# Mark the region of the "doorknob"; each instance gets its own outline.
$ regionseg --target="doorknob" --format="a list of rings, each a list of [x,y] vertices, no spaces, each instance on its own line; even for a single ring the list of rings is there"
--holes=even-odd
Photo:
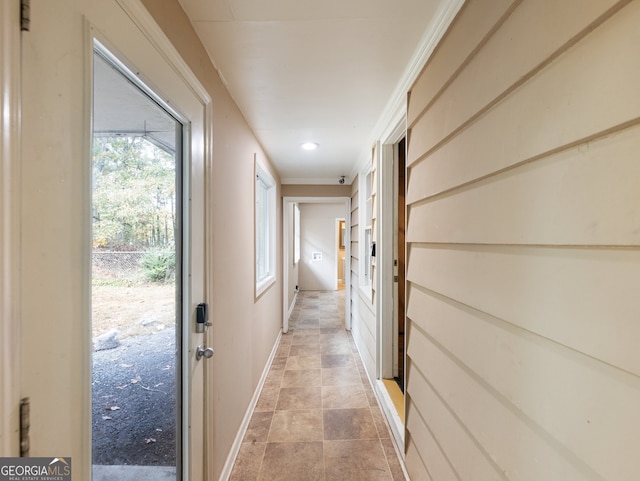
[[[204,348],[201,346],[197,346],[196,351],[196,360],[198,361],[203,357],[208,359],[212,357],[214,352],[214,351],[211,347]]]

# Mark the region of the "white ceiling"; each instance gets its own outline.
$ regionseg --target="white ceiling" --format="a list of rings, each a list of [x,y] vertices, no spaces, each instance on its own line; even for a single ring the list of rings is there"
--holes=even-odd
[[[437,19],[450,0],[179,0],[234,99],[285,183],[335,183],[342,174],[349,178],[370,149],[375,129],[403,79],[418,50],[432,32]],[[319,149],[309,152],[299,146],[308,141],[319,143]]]

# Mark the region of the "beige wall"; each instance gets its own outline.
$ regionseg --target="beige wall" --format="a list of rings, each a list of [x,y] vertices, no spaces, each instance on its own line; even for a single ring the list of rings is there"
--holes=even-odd
[[[217,479],[277,337],[282,321],[282,267],[280,248],[277,255],[278,277],[276,283],[254,303],[254,247],[253,156],[256,151],[259,157],[267,162],[260,146],[237,107],[226,90],[177,0],[143,0],[146,6],[212,97],[214,114],[212,192],[213,226],[210,239],[213,244],[213,258],[210,267],[213,273],[213,283],[210,289],[213,298],[212,314],[214,347],[216,351],[210,373],[212,395],[215,400],[210,419],[214,430],[213,449],[214,474]],[[277,245],[282,245],[282,202],[276,202],[278,212]],[[278,185],[277,200],[282,195]],[[276,181],[278,176],[270,169]]]
[[[594,0],[540,1],[474,0],[467,3],[410,91],[408,109],[408,283],[406,464],[412,480],[636,480],[640,469],[636,448],[640,445],[640,358],[636,352],[640,334],[638,290],[640,283],[640,162],[640,64],[636,50],[640,42],[640,2]]]

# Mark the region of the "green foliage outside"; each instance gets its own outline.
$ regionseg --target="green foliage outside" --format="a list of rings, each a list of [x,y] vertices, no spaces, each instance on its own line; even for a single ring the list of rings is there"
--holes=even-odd
[[[172,246],[175,242],[176,217],[175,192],[176,177],[174,156],[164,151],[141,137],[95,137],[93,149],[93,230],[94,248],[114,250],[139,250]]]
[[[167,250],[153,249],[145,252],[145,253],[141,260],[141,264],[145,277],[152,282],[165,282],[172,281],[175,277],[175,250]]]
[[[144,251],[139,270],[116,271],[102,270],[94,272],[94,284],[116,285],[140,282],[142,276],[150,282],[171,282],[175,276],[175,244],[177,221],[175,156],[141,137],[114,136],[110,137],[95,137],[93,141],[93,173],[92,186],[93,244],[94,250],[116,252]]]

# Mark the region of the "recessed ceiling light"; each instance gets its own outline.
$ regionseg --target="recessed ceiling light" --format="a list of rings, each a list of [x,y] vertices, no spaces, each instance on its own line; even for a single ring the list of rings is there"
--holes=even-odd
[[[314,142],[306,142],[300,145],[305,150],[310,150],[308,151],[315,150],[318,146],[318,144]]]

